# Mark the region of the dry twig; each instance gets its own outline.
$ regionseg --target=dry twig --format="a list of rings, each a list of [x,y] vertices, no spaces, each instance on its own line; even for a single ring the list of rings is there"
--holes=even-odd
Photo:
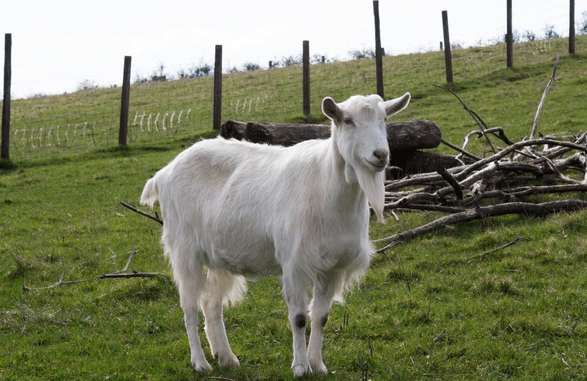
[[[512,241],[508,243],[497,248],[493,249],[481,254],[469,257],[467,263],[471,262],[474,259],[478,259],[486,256],[495,252],[499,251],[516,244],[520,242],[523,239],[519,236]]]
[[[161,225],[163,225],[163,220],[158,217],[157,212],[155,216],[154,216],[139,209],[133,206],[126,202],[120,200],[120,204],[125,207],[133,211],[150,219],[154,221],[155,221]]]
[[[64,280],[65,270],[63,270],[60,278],[59,281],[51,285],[43,287],[35,287],[35,288],[27,286],[23,282],[23,291],[36,291],[43,290],[69,285],[80,283],[86,281],[84,280],[80,280],[66,281]]]

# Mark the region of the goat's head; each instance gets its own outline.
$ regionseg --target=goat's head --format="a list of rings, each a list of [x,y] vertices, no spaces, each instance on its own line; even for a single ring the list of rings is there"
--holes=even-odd
[[[375,212],[379,221],[383,222],[384,190],[384,170],[389,160],[389,149],[387,139],[386,118],[406,108],[410,100],[410,94],[406,93],[401,97],[384,102],[378,95],[362,96],[354,96],[343,102],[336,104],[332,98],[328,97],[323,100],[322,107],[323,113],[333,121],[332,137],[345,163],[345,178],[348,183],[358,182]]]

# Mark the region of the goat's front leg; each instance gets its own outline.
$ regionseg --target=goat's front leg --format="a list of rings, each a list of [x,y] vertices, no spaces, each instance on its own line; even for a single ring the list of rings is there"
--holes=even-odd
[[[292,273],[284,273],[283,278],[283,291],[285,300],[288,306],[289,313],[288,317],[293,331],[293,354],[292,369],[295,377],[300,377],[307,373],[311,372],[306,351],[306,336],[305,336],[307,321],[307,312],[308,298],[305,284],[302,278]]]
[[[308,356],[309,362],[314,373],[325,375],[329,372],[323,362],[322,353],[322,348],[324,329],[327,322],[330,309],[335,291],[341,286],[342,279],[337,276],[329,276],[320,278],[315,282],[313,290],[313,298],[310,306],[311,328],[310,339],[308,349]]]

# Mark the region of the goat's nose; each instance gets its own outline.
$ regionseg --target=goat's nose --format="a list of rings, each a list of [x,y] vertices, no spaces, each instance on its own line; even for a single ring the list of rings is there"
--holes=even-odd
[[[382,162],[386,161],[389,155],[387,150],[380,149],[373,151],[373,155]]]

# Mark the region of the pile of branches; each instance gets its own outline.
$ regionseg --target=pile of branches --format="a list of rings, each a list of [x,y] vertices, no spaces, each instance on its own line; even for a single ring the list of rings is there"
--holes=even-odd
[[[433,231],[444,226],[507,214],[544,215],[551,213],[576,211],[587,208],[587,201],[571,199],[538,203],[529,201],[534,195],[556,194],[587,191],[587,132],[580,132],[569,140],[558,139],[554,136],[547,136],[537,133],[540,116],[548,91],[554,82],[558,61],[557,57],[552,74],[539,104],[530,135],[519,142],[513,142],[507,137],[502,128],[488,128],[484,121],[460,99],[452,90],[441,88],[454,94],[480,128],[467,134],[461,148],[446,141],[440,141],[460,153],[455,157],[462,162],[461,166],[428,173],[424,173],[386,182],[386,210],[398,218],[394,212],[398,210],[421,210],[441,212],[447,214],[427,224],[373,242],[388,243],[377,252],[382,252],[401,241]],[[492,152],[490,156],[481,158],[467,151],[469,140],[475,136],[485,139]],[[505,147],[496,149],[496,144],[500,144]]]

